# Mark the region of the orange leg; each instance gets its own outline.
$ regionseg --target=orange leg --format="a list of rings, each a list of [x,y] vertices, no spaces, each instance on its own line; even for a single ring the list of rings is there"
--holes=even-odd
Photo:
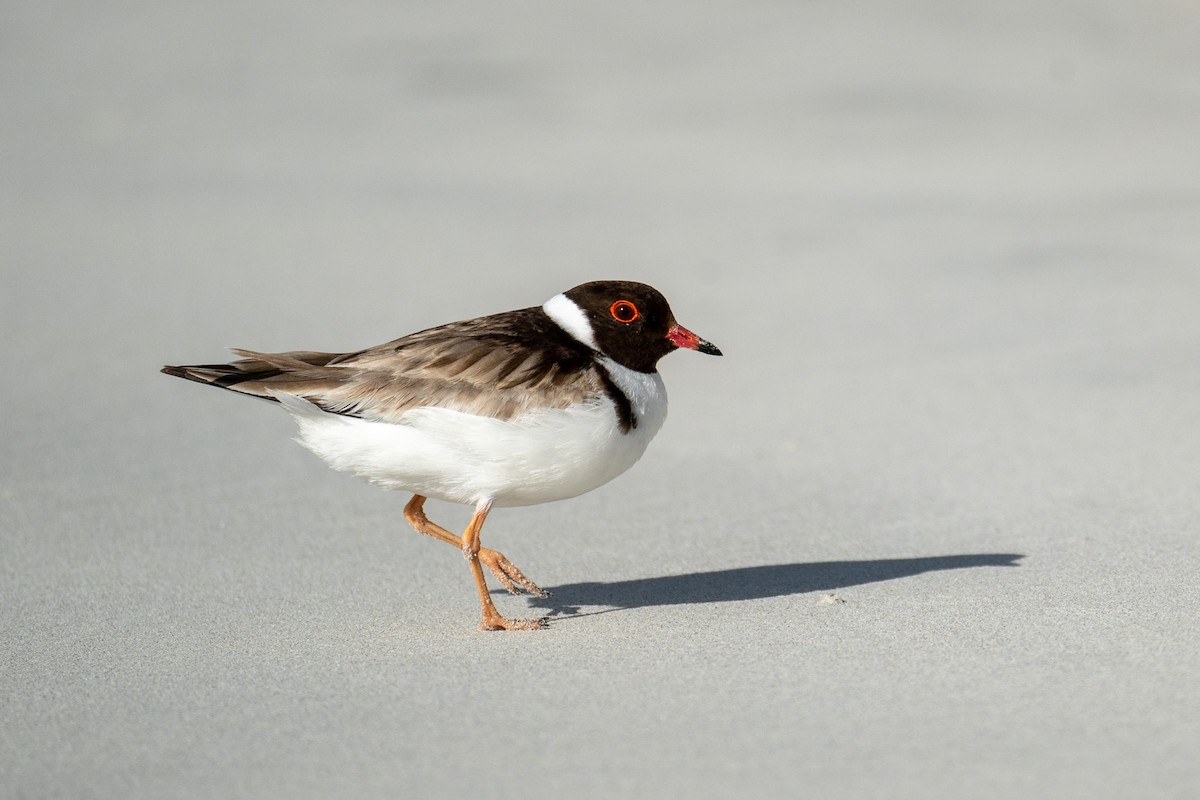
[[[480,547],[478,551],[478,559],[491,571],[511,594],[520,594],[522,589],[535,596],[546,597],[550,595],[528,578],[500,552],[486,548]],[[428,519],[423,510],[424,496],[414,495],[404,509],[405,518],[415,530],[443,541],[460,549],[464,549],[464,542],[462,538],[450,532]]]
[[[481,546],[478,536],[491,507],[490,500],[477,505],[476,510],[462,537],[462,549],[473,575],[480,597],[482,608],[481,630],[527,630],[544,628],[548,625],[545,619],[508,619],[499,614],[494,605],[485,581],[480,561]]]
[[[522,588],[535,596],[546,597],[547,593],[530,580],[501,553],[480,546],[479,533],[491,507],[491,503],[480,504],[462,537],[457,536],[428,519],[423,511],[424,496],[414,495],[404,509],[405,518],[418,532],[429,535],[460,548],[469,563],[479,591],[483,608],[483,621],[480,627],[485,630],[510,629],[531,629],[545,627],[545,620],[509,620],[500,615],[495,608],[485,582],[480,564],[486,565],[511,594],[519,594]]]

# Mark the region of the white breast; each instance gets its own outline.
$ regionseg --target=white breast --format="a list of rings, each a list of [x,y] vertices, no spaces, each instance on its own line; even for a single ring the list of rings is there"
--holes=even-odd
[[[296,420],[300,429],[299,441],[338,470],[353,473],[379,485],[467,505],[491,498],[496,506],[530,505],[573,497],[599,487],[626,471],[639,459],[666,419],[667,395],[660,375],[635,372],[602,358],[612,380],[628,397],[638,424],[627,433],[621,431],[613,404],[606,396],[565,409],[548,409],[530,413],[510,422],[429,406],[408,411],[398,424],[326,413],[302,398],[281,393],[275,394]]]

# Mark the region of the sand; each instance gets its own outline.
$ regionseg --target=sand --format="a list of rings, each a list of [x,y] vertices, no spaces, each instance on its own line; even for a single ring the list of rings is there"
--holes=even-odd
[[[0,56],[0,453],[0,796],[15,798],[517,797],[1180,798],[1200,796],[1200,313],[1200,11],[1186,3],[610,3],[585,7],[456,2],[320,6],[219,2],[189,7],[19,3],[4,10]],[[291,441],[292,422],[275,408],[158,374],[160,364],[219,360],[224,348],[353,350],[452,319],[536,304],[570,285],[598,277],[646,280],[666,293],[682,323],[724,349],[724,359],[676,352],[661,365],[672,399],[670,419],[639,465],[609,486],[573,501],[493,513],[483,538],[555,595],[545,601],[499,597],[504,613],[551,615],[548,631],[485,635],[462,557],[404,525],[404,500],[330,471]],[[461,528],[466,510],[431,502],[431,518]]]

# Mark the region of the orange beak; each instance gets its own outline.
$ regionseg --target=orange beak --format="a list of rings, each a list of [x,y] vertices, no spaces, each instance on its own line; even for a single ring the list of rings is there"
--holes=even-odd
[[[721,356],[722,352],[716,346],[693,333],[679,324],[675,324],[667,333],[666,338],[677,347],[695,350],[699,352],[711,355]]]

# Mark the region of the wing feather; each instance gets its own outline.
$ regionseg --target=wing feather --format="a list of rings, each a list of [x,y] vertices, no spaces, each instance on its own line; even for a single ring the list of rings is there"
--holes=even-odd
[[[598,397],[606,391],[588,350],[566,334],[537,307],[464,321],[422,331],[358,352],[342,354],[307,351],[268,353],[239,349],[232,351],[243,358],[230,363],[163,368],[166,373],[266,399],[273,399],[272,390],[294,394],[329,412],[402,423],[406,411],[419,407],[442,407],[507,420],[540,407],[563,408]]]

